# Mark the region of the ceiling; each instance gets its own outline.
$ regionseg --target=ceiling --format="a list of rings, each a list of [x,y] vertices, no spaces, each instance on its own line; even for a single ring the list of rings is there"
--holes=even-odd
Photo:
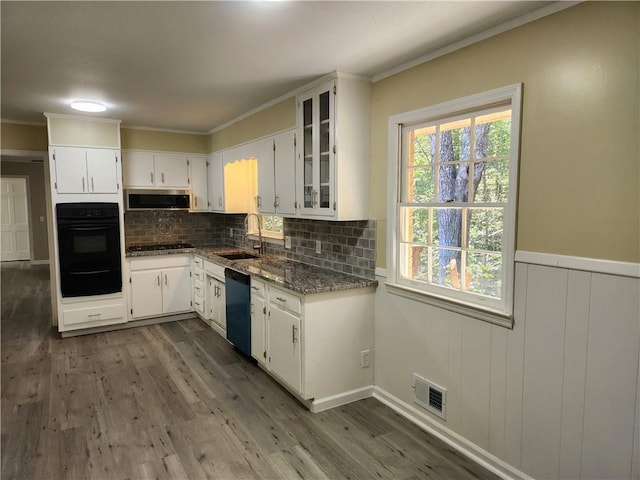
[[[337,70],[372,77],[545,6],[550,2],[534,1],[474,2],[424,1],[290,1],[261,1],[55,2],[3,1],[1,5],[1,98],[0,113],[3,120],[43,123],[43,112],[73,114],[68,104],[74,99],[102,100],[110,109],[101,116],[123,120],[123,125],[206,133],[331,71]]]

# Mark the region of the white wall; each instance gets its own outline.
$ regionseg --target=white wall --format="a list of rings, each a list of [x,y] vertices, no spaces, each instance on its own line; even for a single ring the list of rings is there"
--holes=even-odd
[[[447,420],[443,421],[418,407],[416,417],[423,415],[452,432],[453,442],[480,447],[494,456],[525,473],[539,479],[572,478],[617,479],[640,478],[640,395],[639,391],[640,347],[640,282],[638,278],[522,263],[516,263],[515,327],[511,330],[386,293],[381,276],[376,298],[375,385],[391,403],[412,405],[412,373],[417,373],[447,389]]]

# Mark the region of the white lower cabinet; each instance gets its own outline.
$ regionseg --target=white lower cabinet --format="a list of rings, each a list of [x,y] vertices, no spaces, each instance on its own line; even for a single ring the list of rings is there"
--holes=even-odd
[[[266,352],[267,348],[266,330],[267,306],[265,296],[265,283],[252,276],[251,281],[251,354],[261,365],[266,366],[267,360]]]
[[[205,309],[204,318],[208,321],[209,325],[221,335],[226,337],[226,304],[224,274],[224,267],[216,263],[205,260],[204,265],[205,284],[204,288],[205,292]]]
[[[374,287],[302,295],[253,277],[251,294],[252,312],[252,355],[271,374],[290,390],[304,400],[312,400],[312,409],[318,400],[343,395],[345,399],[353,397],[359,389],[363,391],[373,386],[373,368],[360,362],[363,357],[373,358],[373,319]]]
[[[130,281],[130,314],[133,319],[187,312],[192,310],[191,274],[191,260],[189,255],[172,255],[168,256],[146,257],[130,259],[129,263]]]
[[[301,394],[301,377],[302,371],[301,358],[300,333],[301,320],[299,316],[292,313],[279,306],[272,303],[269,308],[268,327],[268,342],[269,348],[268,353],[269,369],[297,392]]]

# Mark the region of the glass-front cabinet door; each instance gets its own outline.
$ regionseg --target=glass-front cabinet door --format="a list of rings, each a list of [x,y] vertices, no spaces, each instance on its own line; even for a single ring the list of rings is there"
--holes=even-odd
[[[300,137],[303,144],[299,154],[301,165],[298,184],[302,186],[301,190],[302,196],[300,200],[301,213],[328,216],[334,216],[334,182],[335,154],[334,129],[335,81],[330,81],[299,96],[298,106],[300,122],[302,131]]]

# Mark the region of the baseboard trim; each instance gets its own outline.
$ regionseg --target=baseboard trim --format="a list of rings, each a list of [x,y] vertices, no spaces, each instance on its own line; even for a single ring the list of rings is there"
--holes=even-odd
[[[322,398],[316,399],[308,406],[312,413],[316,413],[364,399],[372,396],[374,388],[373,384],[365,387],[344,392],[334,395]]]
[[[419,427],[443,441],[456,450],[478,464],[502,478],[506,480],[534,480],[529,476],[510,465],[434,420],[415,407],[397,398],[381,388],[374,386],[372,396],[415,424]]]
[[[47,259],[48,260],[33,260],[30,262],[32,266],[33,265],[49,265],[50,263],[51,262]]]
[[[518,250],[515,254],[515,260],[516,262],[555,267],[598,273],[608,274],[636,278],[640,278],[640,264],[636,263],[581,257]]]
[[[197,318],[195,314],[191,312],[181,314],[171,315],[163,317],[156,317],[147,319],[137,320],[116,324],[90,328],[62,331],[59,335],[63,338],[99,333],[103,333],[111,331],[121,330],[130,328],[146,326],[170,322],[189,319],[193,318]]]

